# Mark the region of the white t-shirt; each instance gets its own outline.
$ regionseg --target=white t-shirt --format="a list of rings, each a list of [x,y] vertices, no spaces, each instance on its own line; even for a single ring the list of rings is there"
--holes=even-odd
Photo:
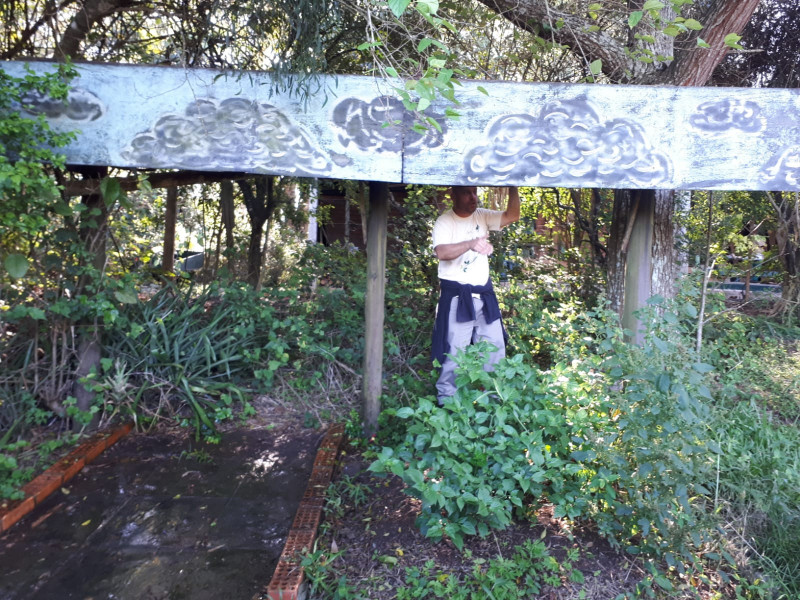
[[[496,231],[501,229],[502,211],[477,208],[473,214],[464,218],[458,216],[450,209],[444,212],[436,221],[434,225],[432,239],[433,248],[439,245],[462,242],[486,235],[490,231]],[[440,279],[445,279],[471,285],[485,285],[489,278],[489,266],[488,257],[477,252],[470,250],[453,260],[439,260],[438,275]]]

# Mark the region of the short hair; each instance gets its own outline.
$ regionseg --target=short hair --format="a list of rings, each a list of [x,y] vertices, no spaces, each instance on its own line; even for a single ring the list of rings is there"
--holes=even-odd
[[[455,192],[458,190],[472,189],[473,187],[477,192],[477,186],[461,185],[452,185],[451,188],[451,192]]]

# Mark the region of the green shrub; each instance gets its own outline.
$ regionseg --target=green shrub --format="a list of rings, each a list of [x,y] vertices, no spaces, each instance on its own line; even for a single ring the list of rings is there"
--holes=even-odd
[[[695,498],[706,493],[716,448],[706,441],[708,428],[704,421],[708,365],[689,360],[674,313],[663,313],[663,327],[652,334],[641,349],[621,343],[621,332],[610,324],[605,313],[564,308],[560,312],[543,310],[534,333],[555,357],[563,358],[544,371],[532,364],[537,349],[502,360],[491,373],[482,369],[487,349],[477,344],[460,355],[456,395],[440,409],[431,398],[422,398],[416,407],[405,407],[395,413],[409,423],[403,443],[382,449],[371,469],[379,473],[393,473],[405,480],[408,492],[423,501],[419,524],[424,534],[436,540],[447,534],[458,546],[465,535],[486,535],[490,529],[508,526],[514,514],[545,499],[554,505],[555,515],[593,520],[604,535],[636,552],[645,550],[675,561],[675,554],[691,557],[690,547],[703,543]]]

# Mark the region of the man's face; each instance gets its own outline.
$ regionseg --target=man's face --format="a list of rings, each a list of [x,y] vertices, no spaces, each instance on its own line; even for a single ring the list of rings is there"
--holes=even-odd
[[[463,217],[468,216],[475,212],[478,206],[477,188],[473,186],[453,186],[451,189],[451,196],[453,204],[453,210],[458,216]]]

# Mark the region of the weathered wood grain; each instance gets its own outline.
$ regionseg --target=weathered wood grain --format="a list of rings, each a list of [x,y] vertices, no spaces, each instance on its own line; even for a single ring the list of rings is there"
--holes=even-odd
[[[387,81],[355,76],[321,77],[319,93],[304,99],[275,91],[268,73],[125,65],[78,64],[79,76],[66,104],[30,97],[27,111],[45,114],[58,130],[80,130],[79,138],[65,150],[70,163],[139,168],[172,168],[199,171],[240,172],[407,183],[685,189],[800,190],[800,90],[548,84],[544,83],[466,82],[457,89],[459,119],[444,119],[445,103],[433,104],[426,113],[437,118],[443,129],[420,134],[412,130],[413,117],[394,96]],[[0,68],[15,76],[24,74],[22,62],[1,62]],[[30,65],[34,71],[51,71],[53,64],[37,62]]]

